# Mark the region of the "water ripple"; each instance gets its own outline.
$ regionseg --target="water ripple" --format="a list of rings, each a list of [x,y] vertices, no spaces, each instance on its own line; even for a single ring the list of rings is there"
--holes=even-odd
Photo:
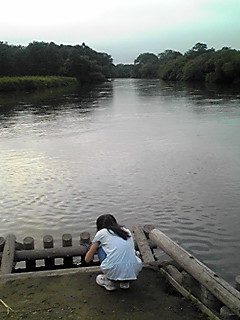
[[[156,81],[134,80],[118,80],[113,83],[104,84],[82,95],[76,92],[60,94],[41,101],[27,97],[23,97],[0,117],[0,206],[0,235],[5,235],[9,232],[15,233],[20,241],[27,235],[35,236],[37,246],[42,246],[42,236],[48,233],[53,235],[56,243],[61,243],[62,233],[69,232],[78,240],[80,232],[88,230],[93,237],[96,230],[95,221],[100,214],[113,213],[120,222],[129,227],[134,223],[153,224],[229,281],[233,281],[235,276],[239,271],[239,244],[240,170],[239,127],[240,115],[239,100],[231,94],[221,92],[212,97],[213,93],[199,88],[187,88],[176,85],[164,85]]]

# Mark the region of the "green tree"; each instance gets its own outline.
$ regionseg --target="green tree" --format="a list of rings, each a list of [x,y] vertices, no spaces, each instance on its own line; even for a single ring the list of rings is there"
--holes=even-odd
[[[134,60],[133,77],[138,78],[158,78],[159,61],[158,57],[155,54],[151,53],[142,53]]]
[[[65,71],[66,75],[75,77],[80,81],[78,82],[86,83],[104,81],[106,80],[106,78],[103,74],[95,61],[91,61],[88,56],[82,56],[80,52],[75,48],[70,55],[68,59],[66,59],[64,66]]]
[[[5,76],[12,75],[14,71],[14,46],[10,46],[7,42],[0,42],[0,76]]]
[[[164,80],[177,81],[182,80],[183,74],[183,69],[186,62],[186,57],[183,56],[179,56],[179,57],[173,60],[171,60],[162,66],[161,66],[159,74],[160,74],[160,78]]]
[[[216,52],[215,53],[212,57],[210,61],[210,62],[213,66],[212,70],[210,71],[206,77],[206,81],[210,82],[223,83],[239,83],[240,81],[240,52],[236,50],[228,48],[229,47],[223,47],[222,49]]]
[[[216,50],[212,49],[214,48],[208,49],[207,44],[201,43],[199,42],[195,44],[192,48],[192,49],[189,50],[185,53],[185,57],[186,56],[190,58],[194,58],[200,55],[210,52],[214,52]]]
[[[133,64],[117,64],[113,69],[113,77],[116,78],[131,78],[132,76],[133,68]]]
[[[168,49],[163,52],[158,54],[160,64],[163,64],[170,61],[175,59],[180,56],[182,56],[182,54],[180,52],[171,50],[172,49]]]

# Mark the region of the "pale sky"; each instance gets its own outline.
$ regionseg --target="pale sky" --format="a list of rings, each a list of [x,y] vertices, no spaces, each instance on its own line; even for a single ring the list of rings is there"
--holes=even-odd
[[[132,63],[140,53],[149,52],[157,54],[167,49],[185,52],[198,42],[206,43],[209,48],[221,49],[224,45],[240,50],[240,0],[114,0],[94,0],[90,1],[72,0],[65,1],[57,0],[43,0],[39,1],[27,0],[10,0],[1,2],[0,11],[0,41],[6,41],[10,44],[27,45],[31,42],[36,41],[53,42],[57,44],[66,44],[75,45],[84,42],[93,49],[100,52],[105,52],[111,55],[115,63]]]

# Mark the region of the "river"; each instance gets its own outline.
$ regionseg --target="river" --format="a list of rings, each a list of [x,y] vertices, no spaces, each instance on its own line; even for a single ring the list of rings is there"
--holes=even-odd
[[[230,283],[234,282],[235,276],[240,274],[240,232],[240,94],[231,88],[206,87],[198,85],[168,84],[155,80],[120,79],[103,84],[81,89],[57,89],[40,92],[0,95],[0,235],[5,236],[10,232],[16,234],[18,241],[22,241],[25,236],[34,236],[38,247],[44,234],[53,234],[56,243],[60,243],[61,234],[69,232],[78,240],[80,232],[89,231],[94,236],[96,219],[100,214],[113,213],[119,222],[129,227],[134,223],[153,224],[193,254]]]

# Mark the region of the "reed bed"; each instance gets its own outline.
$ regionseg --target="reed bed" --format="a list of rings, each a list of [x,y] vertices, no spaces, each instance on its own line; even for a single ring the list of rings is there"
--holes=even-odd
[[[49,76],[24,76],[22,77],[4,77],[0,78],[0,92],[19,91],[17,90],[26,91],[40,89],[56,87],[68,86],[72,85],[77,84],[77,79],[72,77]]]

